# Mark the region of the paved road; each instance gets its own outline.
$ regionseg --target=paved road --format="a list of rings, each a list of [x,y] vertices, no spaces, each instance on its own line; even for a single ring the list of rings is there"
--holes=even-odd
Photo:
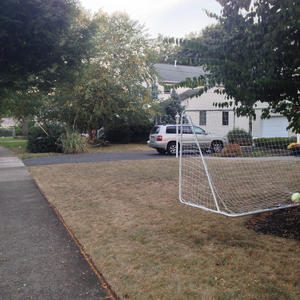
[[[81,253],[79,248],[70,235],[50,205],[40,192],[23,163],[4,148],[0,147],[0,300],[37,299],[49,300],[58,299],[115,299],[112,295],[101,278],[93,271],[91,266]]]
[[[126,152],[104,153],[81,154],[69,155],[71,154],[46,157],[39,157],[22,160],[26,166],[33,166],[46,165],[61,164],[73,163],[92,162],[115,161],[138,160],[158,159],[165,158],[175,158],[175,156],[166,155],[162,155],[157,153],[153,151],[149,151],[145,152]],[[212,157],[208,154],[204,154],[206,159],[229,160],[246,160],[269,161],[273,160],[280,161],[299,161],[300,157],[290,156],[259,157],[242,157],[238,158],[222,157]]]
[[[126,152],[104,153],[81,154],[67,155],[60,155],[56,156],[44,157],[32,158],[23,160],[24,164],[27,166],[50,165],[55,164],[78,163],[85,162],[91,162],[114,161],[139,160],[156,159],[169,157],[173,157],[171,156],[161,155],[153,151],[149,151],[145,152]]]

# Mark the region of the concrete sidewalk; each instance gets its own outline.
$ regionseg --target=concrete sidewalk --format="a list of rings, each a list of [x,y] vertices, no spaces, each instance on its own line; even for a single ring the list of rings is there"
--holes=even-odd
[[[99,275],[94,272],[91,266],[81,253],[79,248],[69,234],[50,205],[40,192],[23,163],[4,148],[0,147],[0,299],[6,300],[15,299],[115,299]]]

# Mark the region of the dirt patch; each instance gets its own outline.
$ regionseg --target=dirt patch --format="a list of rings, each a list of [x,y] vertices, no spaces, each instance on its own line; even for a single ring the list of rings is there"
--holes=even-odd
[[[300,206],[281,210],[255,215],[246,221],[246,226],[247,228],[263,234],[269,234],[285,238],[291,239],[300,240]]]

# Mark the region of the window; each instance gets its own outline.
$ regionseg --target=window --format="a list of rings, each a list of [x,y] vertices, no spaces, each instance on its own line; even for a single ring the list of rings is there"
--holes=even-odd
[[[200,111],[200,116],[199,125],[206,125],[206,111]]]
[[[203,128],[198,127],[194,127],[195,133],[198,134],[205,134],[205,130],[201,129]]]
[[[164,86],[164,94],[170,94],[171,92],[171,88],[168,86]]]
[[[151,129],[150,134],[158,134],[160,129],[160,127],[159,126],[155,126]]]
[[[227,111],[223,111],[222,114],[222,125],[226,126],[229,125],[229,112]]]
[[[166,133],[169,134],[176,134],[176,126],[167,126],[166,129]]]
[[[192,134],[193,133],[191,127],[189,126],[183,126],[183,134]]]

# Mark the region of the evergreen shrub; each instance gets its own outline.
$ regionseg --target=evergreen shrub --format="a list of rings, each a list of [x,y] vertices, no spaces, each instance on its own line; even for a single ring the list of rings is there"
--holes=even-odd
[[[62,146],[59,137],[65,132],[64,128],[58,125],[51,125],[46,128],[44,128],[46,132],[41,128],[39,127],[34,127],[36,126],[30,128],[28,134],[28,139],[27,150],[30,152],[35,153],[58,152],[62,152]]]
[[[252,135],[243,129],[236,128],[228,132],[227,136],[229,144],[238,144],[241,146],[252,146]]]

